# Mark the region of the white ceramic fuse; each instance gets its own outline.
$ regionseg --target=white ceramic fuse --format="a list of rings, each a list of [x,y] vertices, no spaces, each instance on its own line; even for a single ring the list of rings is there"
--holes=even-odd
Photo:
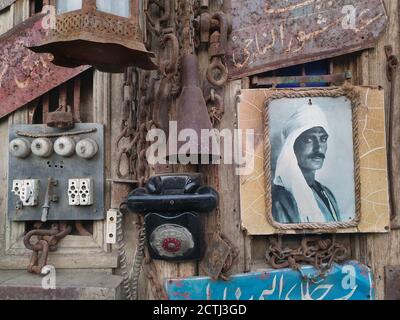
[[[33,154],[39,157],[43,157],[44,158],[48,157],[52,154],[53,150],[53,148],[51,140],[47,138],[39,138],[32,141],[31,148]]]
[[[62,137],[58,139],[57,139],[54,144],[54,149],[55,153],[63,157],[69,157],[73,155],[74,154],[76,145],[74,140],[72,138],[68,137]]]
[[[98,146],[96,142],[92,139],[87,138],[82,140],[77,143],[76,148],[76,152],[79,157],[86,159],[91,159],[97,154],[98,150]]]
[[[24,158],[28,157],[31,153],[30,141],[24,138],[18,138],[11,141],[9,147],[10,154],[18,158]]]

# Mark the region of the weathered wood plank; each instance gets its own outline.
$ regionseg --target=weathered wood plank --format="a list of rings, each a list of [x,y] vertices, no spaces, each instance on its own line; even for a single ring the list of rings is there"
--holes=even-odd
[[[42,288],[42,282],[43,278],[23,271],[7,271],[0,275],[0,298],[3,300],[94,300],[115,300],[122,299],[122,289],[121,278],[116,276],[111,275],[107,272],[98,270],[93,271],[82,270],[78,273],[70,270],[61,270],[57,269],[55,274],[56,288],[53,290],[46,290]]]
[[[108,254],[98,254],[94,257],[88,254],[84,255],[80,255],[72,254],[66,255],[54,254],[49,256],[48,264],[53,266],[57,269],[101,269],[116,268],[118,264],[118,256],[115,254]],[[28,264],[30,259],[30,255],[23,256],[6,256],[0,257],[0,270],[24,270]]]
[[[233,272],[238,273],[245,271],[246,267],[246,262],[244,232],[242,229],[240,210],[239,183],[239,177],[236,172],[237,166],[236,164],[229,165],[224,164],[217,167],[219,170],[217,178],[220,189],[220,202],[221,222],[222,230],[239,250],[239,256],[237,261],[232,270]],[[236,128],[237,130],[237,96],[241,89],[241,81],[233,81],[226,87],[224,100],[225,106],[225,114],[220,124],[219,130],[228,129],[233,133]]]
[[[110,171],[111,159],[111,109],[112,111],[111,102],[111,75],[96,71],[95,70],[93,77],[93,106],[88,106],[87,109],[92,111],[91,117],[95,123],[100,123],[104,125],[104,134],[105,166],[105,180],[106,178],[105,187],[105,206],[106,210],[110,208],[111,196],[111,185],[109,181],[111,170]],[[103,247],[106,252],[110,250],[109,246],[105,243],[104,230],[105,221],[99,221],[93,223],[94,237],[98,242],[100,247]],[[104,216],[106,216],[106,212],[104,212]]]
[[[7,202],[7,192],[6,188],[7,184],[7,160],[6,162],[7,157],[3,156],[0,162],[0,212],[3,214],[0,214],[0,256],[5,254],[6,247],[5,234],[7,219],[6,220]],[[0,122],[0,141],[7,141],[8,137],[8,119],[2,119]],[[4,143],[0,143],[0,154],[4,155],[8,155],[8,146]]]
[[[390,84],[387,79],[386,74],[386,65],[387,61],[384,49],[384,45],[391,44],[396,55],[400,56],[399,31],[399,14],[400,6],[398,1],[384,0],[390,23],[385,32],[374,49],[369,50],[362,58],[362,82],[372,85],[380,85],[384,87],[386,94],[386,111],[389,107]],[[374,272],[377,299],[384,299],[384,267],[390,265],[400,265],[400,230],[392,230],[391,234],[377,235],[369,235],[362,237],[358,236],[359,244],[358,254],[361,261],[366,259],[366,263],[371,266]],[[395,188],[394,191],[395,197],[394,201],[395,213],[398,216],[400,212],[400,145],[398,141],[400,134],[400,109],[398,108],[400,101],[400,81],[395,94],[395,111],[393,115],[389,120],[393,122],[393,136],[391,144],[394,149],[394,156],[392,160],[396,165],[397,169],[389,179],[393,179]]]

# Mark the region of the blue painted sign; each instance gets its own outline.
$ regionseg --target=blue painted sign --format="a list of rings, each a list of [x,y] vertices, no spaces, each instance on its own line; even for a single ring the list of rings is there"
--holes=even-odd
[[[374,290],[371,269],[355,261],[351,261],[341,265],[335,264],[326,278],[313,281],[304,281],[301,274],[311,279],[317,275],[317,271],[312,266],[305,266],[301,268],[301,273],[292,269],[273,270],[269,269],[265,271],[243,274],[232,276],[228,282],[220,281],[215,281],[207,277],[195,277],[183,279],[169,279],[164,283],[170,300],[374,300]]]

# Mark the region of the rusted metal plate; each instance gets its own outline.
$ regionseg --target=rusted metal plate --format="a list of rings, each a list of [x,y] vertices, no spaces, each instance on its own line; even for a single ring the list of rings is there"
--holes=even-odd
[[[226,260],[230,252],[230,246],[218,235],[220,234],[215,233],[212,238],[212,239],[208,245],[206,251],[205,256],[200,265],[201,269],[209,276],[214,280],[218,280],[219,276],[223,269]]]
[[[390,267],[385,267],[385,300],[400,300],[400,266],[388,266]]]
[[[0,0],[0,11],[1,11],[13,4],[16,0]]]
[[[52,56],[47,54],[37,54],[26,48],[31,42],[40,40],[45,36],[46,31],[42,26],[42,15],[37,15],[27,20],[0,37],[0,118],[14,111],[37,98],[43,94],[90,68],[90,66],[85,66],[73,69],[58,67],[51,63]]]
[[[338,84],[338,85],[343,84],[344,81],[352,78],[351,72],[344,73],[327,75],[300,76],[275,77],[262,77],[256,76],[252,77],[251,81],[254,86],[276,86],[282,84],[293,85],[297,84],[302,85],[313,83],[314,84],[323,84],[327,83]]]
[[[341,55],[373,47],[379,36],[384,31],[387,21],[387,15],[382,0],[337,0],[333,1],[305,0],[289,0],[285,1],[277,0],[255,0],[251,1],[231,0],[232,6],[231,10],[233,29],[230,42],[230,51],[228,59],[230,78],[235,79],[280,68]]]

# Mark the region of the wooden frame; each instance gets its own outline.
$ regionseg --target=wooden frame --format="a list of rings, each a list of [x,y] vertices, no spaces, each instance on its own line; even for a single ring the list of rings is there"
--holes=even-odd
[[[106,226],[104,221],[95,221],[93,224],[93,236],[68,236],[60,242],[58,251],[50,254],[48,263],[57,268],[68,269],[108,269],[117,268],[118,264],[118,258],[117,254],[111,251],[111,246],[106,243],[105,238]],[[25,223],[10,222],[7,217],[7,207],[6,207],[8,192],[7,179],[7,159],[4,159],[0,164],[1,181],[5,180],[0,187],[1,192],[0,199],[0,209],[4,214],[0,215],[0,243],[5,245],[0,250],[0,269],[26,269],[32,252],[26,249],[23,243],[23,239],[25,232]],[[29,122],[29,105],[17,111],[9,116],[7,122],[5,119],[0,122],[0,138],[7,142],[8,130],[8,126],[12,124],[20,124]],[[111,107],[109,99],[95,99],[92,114],[88,115],[91,121],[102,123],[108,126]],[[94,79],[94,96],[98,96],[98,93],[110,92],[110,76],[99,72],[95,72]],[[105,132],[106,145],[105,147],[106,153],[110,153],[110,146],[111,132],[108,127]],[[106,184],[107,196],[106,207],[110,207],[110,189]],[[2,154],[8,155],[8,147],[5,143],[1,150]]]
[[[280,233],[322,233],[385,232],[389,231],[389,213],[387,167],[387,161],[385,137],[384,95],[382,90],[362,87],[332,87],[321,90],[307,88],[297,89],[243,90],[238,107],[239,129],[255,129],[255,171],[248,176],[241,177],[240,191],[242,222],[242,226],[250,235],[264,235]],[[270,148],[268,124],[269,118],[267,107],[272,100],[281,98],[316,97],[338,97],[345,96],[352,101],[353,117],[353,132],[355,151],[355,168],[359,168],[359,174],[355,173],[356,185],[356,200],[356,206],[357,210],[355,219],[349,222],[292,224],[281,224],[274,221],[271,211],[270,154]],[[375,186],[368,182],[372,178],[380,183]]]
[[[273,227],[280,230],[323,230],[328,231],[343,228],[357,227],[360,221],[361,214],[360,183],[359,157],[358,146],[359,148],[358,137],[359,131],[357,118],[360,105],[359,97],[353,89],[346,90],[339,88],[330,87],[330,88],[307,89],[293,90],[289,89],[283,90],[271,90],[264,105],[264,150],[265,158],[264,165],[266,177],[265,181],[266,183],[265,187],[267,192],[266,196],[267,216],[268,220]],[[293,100],[305,98],[311,102],[311,98],[340,98],[345,97],[349,102],[351,108],[352,126],[352,140],[354,164],[353,172],[355,184],[354,192],[355,196],[355,217],[349,222],[340,221],[327,223],[316,223],[311,221],[310,223],[295,223],[285,224],[277,222],[274,218],[272,212],[272,184],[270,175],[271,171],[272,150],[270,136],[271,123],[270,114],[270,104],[275,100],[286,98]]]

